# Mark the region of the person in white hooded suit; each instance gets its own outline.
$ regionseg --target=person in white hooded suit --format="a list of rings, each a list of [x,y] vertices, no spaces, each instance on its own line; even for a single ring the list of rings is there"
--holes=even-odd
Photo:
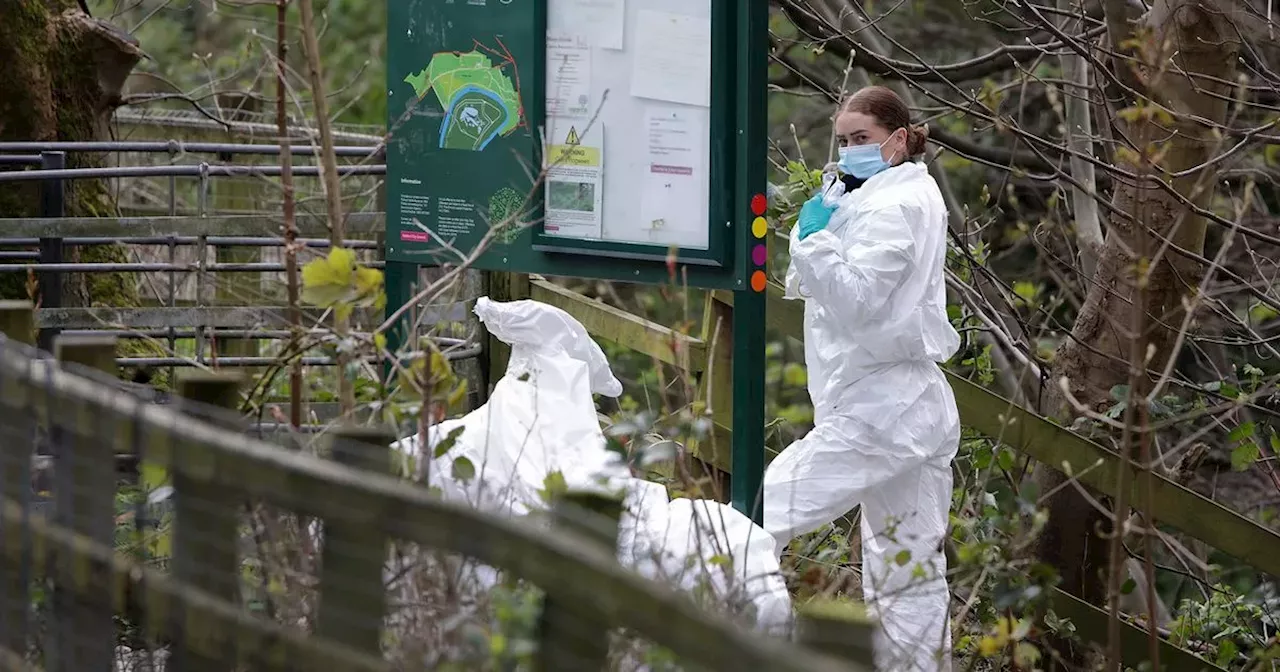
[[[879,670],[950,670],[951,645],[946,561],[942,547],[948,524],[952,490],[952,462],[959,446],[960,426],[954,397],[940,367],[959,348],[959,337],[947,317],[944,275],[948,219],[940,191],[924,165],[907,159],[923,153],[927,130],[911,125],[905,103],[889,89],[873,86],[856,92],[841,108],[835,121],[845,181],[828,176],[824,189],[804,206],[790,239],[791,264],[786,277],[786,298],[805,300],[805,356],[815,417],[815,429],[783,451],[769,466],[764,476],[764,525],[783,549],[797,535],[813,532],[860,505],[864,598],[881,625],[875,648]]]

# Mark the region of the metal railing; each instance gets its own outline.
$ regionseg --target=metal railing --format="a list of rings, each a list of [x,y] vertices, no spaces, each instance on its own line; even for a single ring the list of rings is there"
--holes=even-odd
[[[218,178],[275,177],[282,171],[279,165],[227,165],[202,161],[192,164],[67,168],[69,153],[115,154],[132,153],[164,155],[171,161],[199,159],[198,155],[211,154],[226,162],[241,156],[277,156],[285,149],[279,144],[162,140],[97,142],[0,142],[0,183],[39,182],[41,193],[39,218],[0,220],[0,274],[31,274],[37,282],[39,345],[47,350],[58,333],[110,333],[127,339],[161,341],[168,347],[165,355],[145,353],[117,357],[118,366],[170,369],[189,366],[262,367],[275,363],[275,358],[257,353],[258,344],[294,338],[284,319],[287,309],[283,300],[262,300],[285,283],[262,283],[263,278],[286,271],[284,260],[224,259],[210,251],[256,250],[279,254],[286,246],[282,229],[271,215],[255,214],[226,217],[209,198],[210,184]],[[74,180],[106,180],[137,177],[169,177],[168,216],[111,218],[67,218],[67,184]],[[157,305],[134,308],[67,307],[63,279],[77,274],[118,274],[138,274],[140,291]],[[383,269],[380,214],[352,213],[343,246],[357,251],[363,265]],[[338,166],[341,175],[384,176],[382,145],[335,147],[337,157],[372,162]],[[321,253],[331,247],[327,222],[301,213],[297,243],[303,253]],[[87,263],[68,256],[69,250],[124,245],[131,260]],[[177,178],[195,178],[197,196],[194,216],[177,216]],[[482,350],[477,342],[438,337],[437,345],[453,360],[475,358]],[[468,312],[459,304],[424,307],[428,321],[466,322]],[[248,343],[247,350],[220,354],[211,349],[232,340]],[[315,157],[318,148],[301,143],[288,146],[291,155]],[[300,360],[306,366],[331,366],[333,357],[307,355]],[[295,165],[291,173],[299,178],[319,175],[319,166]],[[193,356],[178,355],[179,340],[194,340]],[[318,339],[324,332],[308,321],[304,336]],[[382,316],[367,314],[367,322],[380,324]],[[313,321],[323,311],[303,311]]]

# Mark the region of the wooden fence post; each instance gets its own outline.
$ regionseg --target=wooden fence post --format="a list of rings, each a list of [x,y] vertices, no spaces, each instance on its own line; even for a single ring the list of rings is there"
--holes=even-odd
[[[2,300],[0,304],[0,332],[10,339],[26,345],[34,345],[36,337],[34,314],[34,304],[28,300]]]
[[[728,503],[730,498],[730,469],[732,447],[732,418],[733,400],[732,369],[733,355],[732,306],[718,300],[713,292],[706,292],[701,338],[706,348],[706,364],[702,373],[698,392],[700,401],[710,403],[712,426],[706,439],[690,442],[690,458],[686,462],[697,477],[707,476],[711,481],[708,495],[723,503]]]
[[[173,573],[177,582],[197,588],[231,604],[238,604],[240,576],[238,542],[241,500],[232,492],[176,471],[173,477],[174,519],[172,530]],[[178,409],[186,415],[236,431],[241,429],[232,418],[239,401],[239,392],[244,380],[241,375],[218,372],[193,371],[182,377],[178,386]],[[228,665],[198,653],[187,642],[203,634],[188,631],[188,623],[178,627],[180,635],[173,654],[173,668],[179,672],[223,672]],[[228,651],[224,660],[230,659],[236,653]],[[173,459],[182,460],[180,454]]]
[[[388,534],[379,525],[326,518],[323,525],[324,537],[321,564],[320,592],[316,631],[318,637],[375,656],[381,656],[381,628],[386,611],[386,592],[383,573],[388,554]],[[349,467],[384,474],[390,473],[392,452],[391,445],[397,438],[390,428],[353,426],[333,429],[330,445],[332,459]]]
[[[797,623],[797,640],[804,646],[841,660],[864,665],[870,670],[873,662],[873,636],[876,625],[868,615],[864,605],[848,601],[823,598],[815,598],[799,608]]]
[[[115,532],[114,521],[115,469],[114,454],[110,443],[79,440],[64,429],[66,424],[95,422],[93,418],[77,415],[50,418],[50,434],[54,466],[55,521],[59,524],[106,548],[112,548]],[[54,646],[45,652],[54,662],[48,667],[55,672],[108,672],[112,669],[115,645],[114,609],[105,576],[98,576],[91,562],[87,573],[73,558],[58,563],[54,588],[52,633]],[[117,337],[97,335],[73,336],[58,335],[54,341],[55,358],[63,365],[76,365],[115,375]]]
[[[605,667],[609,653],[609,635],[611,624],[592,617],[585,617],[569,603],[559,600],[552,594],[547,594],[544,599],[539,626],[539,647],[534,667],[538,672],[585,671],[597,672]],[[571,492],[564,495],[553,507],[553,519],[555,527],[587,535],[598,542],[601,547],[615,553],[618,536],[618,526],[622,510],[622,499],[593,492]]]
[[[0,554],[0,648],[20,657],[26,654],[28,646],[31,571],[29,550],[18,553],[5,547]],[[20,439],[12,437],[0,447],[0,497],[31,506],[31,474],[34,439],[33,435]],[[0,301],[0,332],[10,339],[28,345],[35,345],[34,304],[29,301]]]
[[[495,272],[486,273],[487,296],[494,301],[506,302],[530,298],[531,293],[530,277],[526,274]],[[503,376],[509,361],[511,350],[510,346],[489,335],[485,330],[482,335],[485,346],[485,356],[482,360],[483,374],[486,399],[499,378]]]

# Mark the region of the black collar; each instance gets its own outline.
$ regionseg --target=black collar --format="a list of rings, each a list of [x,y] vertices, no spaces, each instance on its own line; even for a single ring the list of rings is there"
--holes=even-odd
[[[844,185],[845,189],[844,193],[848,194],[862,186],[867,181],[848,174],[838,174],[838,180]]]
[[[846,175],[842,174],[838,177],[845,186],[845,193],[849,193],[859,188],[864,184],[866,180],[860,179],[852,175]]]

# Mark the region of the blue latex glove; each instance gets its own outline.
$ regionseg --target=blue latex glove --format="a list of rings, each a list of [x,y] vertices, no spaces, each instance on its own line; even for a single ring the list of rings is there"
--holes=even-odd
[[[798,216],[799,239],[803,240],[810,235],[826,228],[836,208],[827,206],[823,202],[821,194],[819,194],[804,203]]]

